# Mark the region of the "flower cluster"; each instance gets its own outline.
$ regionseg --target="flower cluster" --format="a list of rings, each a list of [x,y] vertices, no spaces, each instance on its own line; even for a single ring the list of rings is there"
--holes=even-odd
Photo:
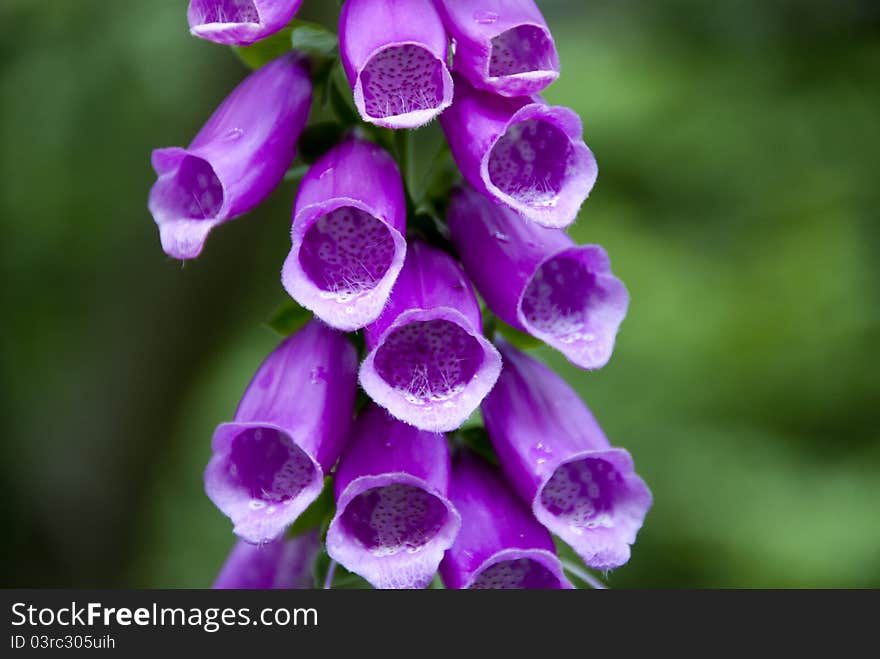
[[[280,280],[291,298],[314,315],[283,340],[257,369],[231,421],[217,427],[205,476],[206,494],[232,522],[239,540],[214,586],[222,588],[308,587],[321,552],[378,588],[424,588],[439,574],[448,588],[571,588],[555,549],[553,535],[570,546],[591,569],[610,570],[625,563],[652,500],[627,451],[611,445],[584,402],[557,374],[513,344],[526,333],[560,352],[579,369],[599,369],[608,362],[630,299],[601,246],[575,244],[566,233],[597,179],[597,165],[573,110],[547,104],[538,94],[559,76],[559,59],[545,19],[531,0],[345,0],[330,63],[295,48],[300,0],[190,0],[189,21],[193,35],[228,45],[247,46],[292,30],[286,51],[260,66],[224,100],[189,146],[154,150],[156,179],[148,201],[166,254],[181,260],[199,256],[212,229],[253,209],[277,187],[302,149],[311,113],[337,90],[328,72],[338,63],[351,92],[352,117],[341,111],[334,139],[305,163],[293,210],[290,250]],[[439,186],[435,205],[413,197],[401,136],[438,118],[446,143],[441,152],[462,176]],[[479,409],[485,426],[472,425]]]

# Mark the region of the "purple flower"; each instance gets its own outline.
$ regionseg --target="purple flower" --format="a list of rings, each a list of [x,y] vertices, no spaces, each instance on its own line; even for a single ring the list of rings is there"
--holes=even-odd
[[[366,346],[369,352],[360,369],[360,383],[371,398],[398,419],[422,429],[440,432],[455,429],[466,420],[493,386],[500,372],[501,362],[498,352],[483,336],[480,309],[471,286],[459,264],[446,253],[420,242],[413,242],[409,246],[405,262],[388,302],[380,317],[365,329]]]
[[[355,104],[364,121],[392,129],[413,128],[426,124],[451,104],[453,92],[453,82],[447,67],[448,41],[442,22],[430,0],[346,0],[339,21],[340,52],[345,71],[353,90]]]
[[[460,517],[446,497],[449,479],[449,454],[444,435],[422,431],[394,420],[381,408],[371,405],[359,416],[352,433],[352,437],[340,461],[335,479],[336,513],[327,532],[327,550],[330,556],[351,571],[359,574],[377,588],[424,588],[429,584],[446,550],[452,543],[460,528]]]
[[[302,4],[302,0],[190,0],[188,11],[188,19],[191,33],[195,36],[219,43],[238,46],[249,45],[282,29],[289,23]]]
[[[617,568],[628,561],[632,544],[652,503],[651,492],[635,472],[631,456],[623,449],[612,447],[587,407],[570,387],[546,366],[499,340],[498,344],[504,358],[504,368],[495,388],[483,402],[482,409],[486,427],[506,477],[523,499],[529,502],[538,520],[572,547],[590,567],[602,570]]]
[[[158,177],[150,193],[149,208],[159,228],[162,247],[169,256],[181,259],[195,258],[200,254],[209,233],[215,226],[245,213],[261,202],[280,182],[293,157],[296,143],[305,124],[311,100],[311,83],[296,54],[291,53],[267,64],[250,75],[223,101],[187,149],[175,147],[153,150],[152,163]]]
[[[456,589],[569,589],[573,587],[564,576],[549,532],[538,523],[528,510],[489,464],[473,454],[462,452],[455,458],[450,483],[450,499],[461,515],[462,527],[453,545],[447,553],[440,567],[440,572],[446,587]]]
[[[476,87],[506,96],[523,96],[540,92],[559,76],[559,60],[552,36],[540,11],[532,0],[434,0],[448,31],[455,41],[454,70],[463,74]]]
[[[507,323],[534,336],[560,351],[574,364],[587,370],[603,367],[611,356],[619,327],[627,312],[629,298],[625,285],[611,273],[609,260],[605,251],[597,245],[578,246],[561,230],[547,228],[524,221],[509,209],[493,203],[469,187],[462,187],[455,192],[448,211],[448,223],[452,238],[466,271],[491,309]]]
[[[581,120],[568,108],[548,105],[538,98],[505,98],[472,88],[461,76],[455,75],[455,103],[439,117],[454,158],[466,180],[483,194],[510,207],[526,218],[547,227],[562,228],[572,223],[596,181],[598,170],[592,153],[583,141]]]
[[[316,529],[294,537],[282,538],[269,543],[256,545],[239,540],[233,548],[213,585],[213,589],[308,589],[314,586],[312,568],[321,547],[319,534]]]
[[[292,236],[293,246],[282,270],[282,281],[290,295],[333,327],[345,330],[358,329],[375,320],[382,310],[404,261],[406,209],[402,182],[396,165],[392,158],[378,146],[355,137],[349,137],[326,154],[312,166],[300,185],[293,217]]]
[[[314,319],[274,350],[259,368],[241,399],[233,422],[221,424],[215,431],[212,444],[213,455],[205,471],[205,486],[208,497],[235,523],[234,532],[248,542],[261,543],[275,539],[294,521],[321,492],[326,474],[340,456],[350,425],[356,388],[357,355],[354,346],[342,335]]]

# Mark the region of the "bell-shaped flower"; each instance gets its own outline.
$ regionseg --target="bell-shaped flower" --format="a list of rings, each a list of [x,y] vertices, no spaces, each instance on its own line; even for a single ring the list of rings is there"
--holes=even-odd
[[[482,411],[488,433],[508,482],[531,507],[536,518],[575,550],[590,567],[603,571],[619,567],[630,559],[630,549],[652,503],[652,496],[644,481],[635,473],[632,458],[625,449],[612,447],[596,420],[581,399],[564,380],[543,364],[499,339],[498,344],[504,359],[504,368],[495,388],[483,402]]]
[[[356,390],[357,355],[354,347],[342,334],[314,319],[280,344],[260,366],[242,398],[233,421],[219,425],[212,440],[213,455],[204,471],[206,493],[216,506],[233,521],[235,534],[251,543],[263,543],[276,539],[319,495],[324,485],[324,478],[340,455],[350,427]]]
[[[495,204],[469,187],[463,187],[455,191],[447,215],[451,236],[467,273],[492,311],[508,324],[532,335],[563,353],[574,364],[585,369],[600,369],[611,357],[617,333],[628,309],[629,295],[623,283],[611,273],[609,257],[599,245],[576,245],[563,230],[546,228],[524,220],[508,208]]]
[[[502,361],[496,349],[483,335],[480,308],[470,283],[460,265],[447,253],[418,241],[409,244],[405,262],[386,306],[379,318],[364,329],[368,353],[360,368],[360,382],[369,396],[398,419],[422,429],[440,432],[456,429],[474,412],[496,381]]]
[[[254,208],[276,188],[294,157],[295,147],[306,122],[311,101],[312,85],[298,55],[292,52],[261,67],[239,84],[217,109],[187,148],[172,147],[153,150],[152,165],[158,177],[150,192],[148,207],[159,229],[162,248],[169,256],[179,259],[192,259],[200,254],[209,233],[217,225],[240,216]]]
[[[564,575],[549,532],[537,522],[524,503],[510,489],[496,469],[474,454],[462,451],[454,460],[450,485],[450,498],[461,516],[462,526],[454,544],[447,553],[439,569],[446,588],[459,589],[571,589],[571,585]]]
[[[497,202],[508,206],[527,219],[551,228],[564,228],[573,222],[596,181],[598,170],[593,154],[583,141],[581,121],[577,114],[568,108],[548,105],[539,98],[526,97],[506,98],[473,88],[463,77],[455,75],[455,103],[439,117],[453,156],[465,179],[477,190]]]
[[[341,59],[353,93],[355,105],[364,121],[392,129],[403,129],[419,127],[429,122],[451,104],[453,95],[453,82],[447,67],[448,39],[441,19],[430,0],[347,0],[343,6],[339,22],[339,40]]]
[[[320,536],[317,530],[312,530],[293,537],[280,538],[272,542],[261,544],[253,544],[240,540],[234,546],[213,585],[213,589],[308,589],[314,587],[313,567],[321,548]]]
[[[450,35],[455,41],[453,69],[465,76],[476,87],[506,96],[523,96],[540,92],[559,76],[559,59],[551,33],[542,14],[533,0],[435,0],[435,4]]]
[[[379,407],[371,405],[360,414],[339,464],[334,483],[336,498],[336,514],[328,528],[326,544],[329,555],[350,571],[359,574],[377,588],[424,588],[431,582],[446,549],[450,547],[460,528],[460,517],[447,498],[450,464],[447,440],[442,434],[423,431],[395,420]]]
[[[281,30],[289,23],[302,4],[302,0],[190,0],[188,11],[188,19],[191,33],[195,36],[226,45],[243,46],[251,44]]]
[[[300,184],[293,216],[292,233],[292,248],[282,270],[282,283],[291,296],[331,326],[348,331],[360,328],[376,319],[382,310],[403,264],[406,250],[405,232],[406,206],[400,173],[393,159],[377,145],[351,135],[314,163]]]

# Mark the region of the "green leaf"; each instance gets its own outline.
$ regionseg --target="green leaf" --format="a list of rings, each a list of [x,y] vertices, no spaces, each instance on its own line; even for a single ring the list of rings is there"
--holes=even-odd
[[[265,325],[282,336],[286,337],[292,335],[309,321],[312,317],[310,312],[292,300],[287,300],[277,307],[266,321]]]
[[[330,586],[333,589],[371,589],[372,587],[368,582],[359,576],[346,570],[343,566],[333,563],[326,551],[327,550],[323,550],[318,556],[313,567],[314,583],[316,588],[323,589],[326,581],[329,569],[333,569],[333,573]]]
[[[257,69],[280,56],[291,50],[291,36],[293,31],[293,27],[288,27],[249,46],[239,47],[233,47],[234,51],[245,64],[252,69]]]
[[[571,547],[554,534],[553,539],[557,554],[564,571],[571,582],[575,587],[583,589],[606,589],[609,587],[600,578],[593,574],[591,570],[585,566],[582,560]]]
[[[473,451],[494,465],[498,465],[498,460],[491,445],[488,435],[484,427],[480,426],[473,426],[461,429],[455,433],[454,437]]]
[[[320,24],[296,20],[293,24],[293,28],[290,37],[290,43],[294,49],[313,58],[332,59],[336,57],[338,50],[338,41],[335,34]]]
[[[295,165],[285,172],[283,179],[285,181],[298,181],[303,178],[310,168],[310,165],[306,163],[301,163]]]
[[[516,347],[522,350],[532,350],[542,346],[543,342],[536,338],[511,326],[496,318],[495,321],[495,330]]]
[[[297,518],[288,531],[289,536],[295,536],[317,528],[322,528],[329,523],[335,511],[335,505],[332,490],[332,477],[325,477],[324,486],[321,493],[303,513]]]
[[[329,101],[334,113],[340,121],[347,126],[352,126],[356,125],[361,121],[353,102],[348,84],[341,66],[337,66],[329,77],[327,84],[328,84]]]
[[[337,589],[370,589],[374,588],[364,579],[355,573],[350,572],[340,565],[337,566],[332,583],[332,588]]]

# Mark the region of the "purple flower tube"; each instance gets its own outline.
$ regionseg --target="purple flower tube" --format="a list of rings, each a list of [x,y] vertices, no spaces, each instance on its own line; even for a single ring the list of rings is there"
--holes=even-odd
[[[446,253],[420,242],[413,242],[409,246],[405,262],[388,302],[379,318],[364,330],[368,354],[360,368],[360,382],[369,396],[398,419],[421,429],[439,432],[455,429],[468,418],[495,383],[501,368],[501,359],[496,349],[482,334],[482,323],[479,306],[469,281],[458,263]]]
[[[509,209],[495,204],[470,188],[463,187],[455,191],[447,216],[451,236],[467,273],[491,309],[507,323],[534,336],[563,353],[573,364],[586,369],[602,368],[610,359],[619,327],[627,312],[629,297],[624,284],[612,274],[606,252],[597,245],[576,246],[563,230],[546,228],[523,220]]]
[[[339,463],[334,485],[337,511],[328,529],[326,542],[329,555],[349,570],[359,574],[377,588],[424,588],[431,582],[446,549],[450,547],[460,528],[460,516],[446,497],[449,478],[449,455],[447,442],[442,434],[423,431],[395,420],[381,408],[371,405],[359,416],[352,433],[352,437]]]
[[[470,453],[464,452],[456,456],[452,471],[449,496],[461,516],[462,526],[454,544],[447,552],[440,567],[441,576],[447,588],[456,589],[571,589],[572,585],[564,576],[549,532],[537,522],[528,509],[509,488],[494,468],[480,458]]]
[[[530,504],[537,519],[574,549],[590,567],[601,570],[615,569],[629,560],[630,548],[652,502],[651,492],[634,470],[632,458],[624,449],[612,447],[595,419],[576,393],[557,375],[546,366],[499,339],[498,344],[504,359],[504,368],[495,388],[483,402],[482,409],[486,427],[506,477],[522,498]]]
[[[296,519],[321,492],[326,474],[339,457],[350,426],[356,387],[357,354],[345,336],[314,320],[279,345],[261,365],[241,399],[233,422],[221,424],[215,431],[212,443],[213,453],[205,472],[206,493],[216,506],[233,521],[235,534],[251,543],[264,543],[275,539]]]
[[[159,229],[163,249],[170,256],[180,259],[195,258],[200,254],[209,233],[215,226],[239,216],[252,209],[271,193],[281,180],[294,155],[295,145],[306,122],[311,100],[311,83],[296,54],[291,53],[266,64],[242,81],[217,109],[187,148],[172,147],[153,150],[152,164],[158,178],[149,195],[149,209]]]
[[[190,0],[188,11],[188,19],[191,33],[195,36],[226,45],[242,46],[251,44],[280,30],[288,24],[301,6],[303,0]]]
[[[340,53],[346,74],[353,91],[355,104],[364,121],[392,129],[413,128],[426,124],[451,104],[453,93],[453,81],[447,68],[448,40],[441,20],[430,0],[347,0],[343,6],[339,22]]]
[[[571,109],[550,105],[534,97],[505,98],[472,88],[461,76],[455,75],[455,103],[439,117],[453,156],[465,179],[481,193],[511,208],[524,217],[546,227],[562,228],[572,224],[596,181],[598,170],[593,154],[583,141],[581,120]]]
[[[314,584],[312,568],[321,548],[320,536],[316,529],[291,538],[281,538],[272,542],[256,545],[239,540],[233,548],[213,585],[213,589],[305,589],[312,588]]]
[[[349,137],[322,157],[312,166],[300,185],[293,217],[291,251],[282,269],[282,283],[291,296],[331,326],[348,331],[360,328],[376,319],[384,306],[404,261],[406,208],[401,178],[394,160],[378,146],[355,137]]]
[[[454,70],[464,75],[474,86],[505,96],[523,96],[540,92],[559,76],[559,59],[552,36],[540,11],[532,0],[434,0],[449,34],[455,39]]]

